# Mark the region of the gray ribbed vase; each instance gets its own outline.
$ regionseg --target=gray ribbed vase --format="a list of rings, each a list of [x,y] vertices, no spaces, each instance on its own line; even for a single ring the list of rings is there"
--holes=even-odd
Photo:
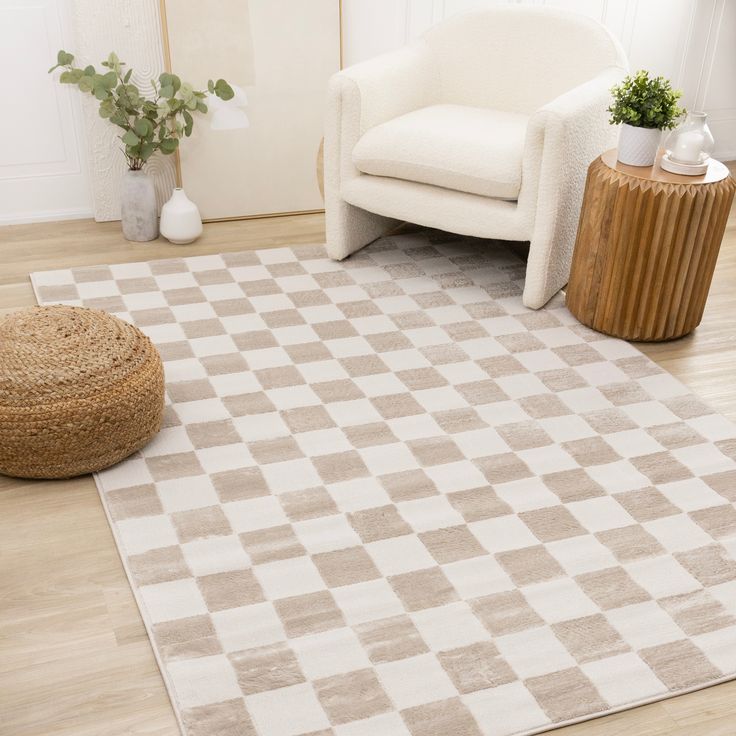
[[[146,173],[140,170],[127,170],[123,177],[121,192],[121,213],[123,236],[130,241],[143,242],[153,240],[158,236],[158,213],[153,179]]]

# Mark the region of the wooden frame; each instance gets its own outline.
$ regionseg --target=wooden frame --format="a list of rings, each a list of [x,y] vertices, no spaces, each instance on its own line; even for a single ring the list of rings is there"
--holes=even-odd
[[[324,213],[324,208],[313,209],[271,212],[253,214],[211,218],[204,218],[204,222],[215,222],[244,220],[275,217],[282,217],[303,214],[317,214]],[[161,25],[164,65],[165,70],[171,72],[172,68],[171,53],[167,16],[166,0],[158,0]],[[335,0],[338,6],[339,40],[339,49],[338,68],[342,69],[344,65],[344,38],[343,15],[343,0]],[[174,154],[176,183],[179,187],[183,186],[183,179],[180,153],[178,148]],[[316,162],[317,172],[322,164],[322,146],[320,146]]]

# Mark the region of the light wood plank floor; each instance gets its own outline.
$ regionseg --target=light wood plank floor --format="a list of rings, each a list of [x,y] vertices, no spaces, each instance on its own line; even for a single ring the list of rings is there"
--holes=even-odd
[[[176,736],[178,727],[117,553],[91,476],[66,481],[32,482],[0,477],[0,735],[5,736]],[[83,265],[106,264],[323,241],[323,218],[319,214],[206,225],[202,239],[184,249],[161,240],[146,244],[129,244],[121,237],[119,224],[81,221],[0,228],[0,314],[35,303],[28,277],[30,271]],[[641,345],[642,350],[728,416],[736,420],[736,216],[732,213],[703,323],[694,334],[669,344]],[[733,736],[736,732],[736,682],[559,730],[561,736]]]

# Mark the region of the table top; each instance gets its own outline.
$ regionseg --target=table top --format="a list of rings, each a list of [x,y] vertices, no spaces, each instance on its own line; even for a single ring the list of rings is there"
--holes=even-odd
[[[690,185],[715,183],[728,177],[730,173],[727,167],[719,161],[711,159],[706,173],[698,176],[679,175],[662,169],[659,162],[664,151],[660,150],[653,166],[646,167],[623,164],[617,160],[617,149],[610,149],[601,155],[602,161],[612,169],[624,175],[657,182],[675,184],[686,184]]]

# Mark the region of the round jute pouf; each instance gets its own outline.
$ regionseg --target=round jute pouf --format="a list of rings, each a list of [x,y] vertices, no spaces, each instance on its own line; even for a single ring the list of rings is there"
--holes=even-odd
[[[66,478],[99,470],[114,464],[144,446],[160,430],[164,403],[164,377],[161,359],[151,341],[135,327],[107,313],[90,309],[58,305],[31,308],[0,318],[0,474],[27,478]]]

